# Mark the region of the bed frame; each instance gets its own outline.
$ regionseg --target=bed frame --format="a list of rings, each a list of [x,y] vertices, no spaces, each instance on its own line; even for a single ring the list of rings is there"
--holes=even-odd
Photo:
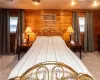
[[[92,77],[87,74],[79,73],[78,73],[73,69],[69,66],[63,63],[59,62],[51,61],[47,61],[49,62],[43,62],[35,65],[29,69],[24,73],[20,76],[14,77],[16,78],[8,79],[11,80],[94,80]]]
[[[73,69],[69,66],[63,63],[59,62],[51,61],[47,61],[49,62],[43,62],[35,65],[26,71],[20,76],[17,76],[13,78],[9,79],[10,80],[94,80],[92,77],[87,74],[79,73],[78,73]],[[52,28],[47,28],[41,31],[37,32],[37,35],[42,36],[57,36],[62,35],[62,32],[60,32]]]

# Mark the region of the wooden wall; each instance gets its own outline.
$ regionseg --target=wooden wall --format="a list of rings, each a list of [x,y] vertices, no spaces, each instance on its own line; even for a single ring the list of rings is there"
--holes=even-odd
[[[55,10],[34,10],[36,11],[32,10],[25,10],[25,25],[27,26],[31,26],[32,30],[41,30],[45,28],[46,27],[53,27],[58,30],[63,30],[67,28],[67,27],[72,25],[72,12],[71,11],[67,11]],[[42,18],[43,13],[44,14],[56,14],[56,21],[43,21]]]
[[[93,19],[94,29],[93,27],[94,33],[94,39],[95,49],[97,49],[97,35],[100,34],[100,11],[94,11],[93,15]]]
[[[61,11],[63,10],[25,10],[25,28],[27,26],[31,26],[31,27],[33,31],[38,30],[42,30],[47,27],[50,28],[48,27],[52,27],[56,29],[56,30],[65,31],[66,31],[69,26],[72,26],[72,11],[65,10]],[[52,21],[50,21],[46,22],[48,21],[43,21],[42,18],[43,13],[44,14],[56,14],[56,21],[50,22]],[[69,34],[67,33],[65,33],[62,35],[65,41],[69,40]],[[83,34],[85,33],[82,33],[81,36],[82,45],[84,42],[84,35]],[[79,12],[78,14],[79,16],[83,16],[86,14],[83,12]]]
[[[48,28],[52,27],[59,31],[63,31],[68,30],[66,29],[70,26],[72,26],[72,11],[68,11],[56,10],[25,10],[25,27],[28,26],[30,26],[33,31],[42,30],[43,30],[43,29],[48,27]],[[55,14],[56,16],[56,21],[43,21],[42,16],[44,14]],[[69,39],[69,35],[65,33],[64,35],[63,33],[63,37],[66,41],[67,40]]]
[[[68,26],[71,26],[72,24],[72,11],[70,10],[71,11],[66,10],[62,11],[63,10],[24,10],[25,12],[25,28],[27,26],[31,26],[31,27],[33,31],[37,30],[41,30],[47,27],[50,28],[48,27],[53,27],[58,30],[63,30],[61,31],[66,30],[67,30]],[[94,29],[93,27],[94,33],[94,37],[95,49],[97,49],[97,34],[100,34],[100,11],[98,10],[94,11],[93,12],[93,19]],[[47,22],[42,20],[42,15],[44,14],[56,14],[56,19],[58,19],[54,22]],[[18,12],[17,10],[13,10],[13,12],[11,9],[11,16],[15,16],[19,13]],[[81,34],[82,44],[84,41],[84,33]],[[68,34],[64,34],[64,36],[63,36],[66,41],[68,38],[69,37],[65,37],[69,35]],[[79,12],[79,16],[84,16],[84,11],[80,13]]]
[[[59,10],[25,10],[25,28],[27,26],[31,26],[31,27],[33,31],[36,30],[41,30],[45,28],[45,27],[49,27],[47,28],[52,27],[53,27],[58,30],[63,30],[61,31],[66,30],[67,30],[68,26],[71,26],[72,24],[72,11],[64,10],[65,11]],[[93,11],[93,19],[94,29],[93,27],[94,33],[94,37],[95,49],[97,49],[97,34],[100,34],[100,11]],[[56,21],[52,22],[47,22],[42,20],[42,15],[45,14],[56,14]],[[81,35],[82,45],[84,42],[84,33],[82,33]],[[79,15],[80,16],[84,16],[84,12],[80,12]],[[68,38],[64,37],[67,35],[68,37],[68,34],[64,34],[64,36],[63,36],[65,40],[69,38],[67,37]]]

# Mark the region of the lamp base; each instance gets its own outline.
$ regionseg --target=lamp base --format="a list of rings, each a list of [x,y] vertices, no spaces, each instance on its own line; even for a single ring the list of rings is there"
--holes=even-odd
[[[75,43],[72,39],[70,42],[70,44],[75,45]]]
[[[27,38],[26,44],[29,44],[30,43]]]
[[[29,36],[28,34],[27,44],[31,43],[30,42],[29,40]]]
[[[72,40],[71,36],[71,32],[70,35],[70,44],[74,45],[76,43]]]

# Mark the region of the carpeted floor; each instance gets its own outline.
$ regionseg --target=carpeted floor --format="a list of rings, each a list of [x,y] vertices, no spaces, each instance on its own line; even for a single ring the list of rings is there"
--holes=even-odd
[[[95,79],[96,80],[100,80],[100,52],[99,54],[96,50],[95,52],[89,53],[82,53],[82,61],[91,73],[94,77]],[[4,56],[0,55],[0,80],[7,80],[7,78],[9,75],[11,71],[16,65],[18,63],[17,56],[15,55],[2,55]],[[76,53],[77,56],[79,56],[79,53]]]

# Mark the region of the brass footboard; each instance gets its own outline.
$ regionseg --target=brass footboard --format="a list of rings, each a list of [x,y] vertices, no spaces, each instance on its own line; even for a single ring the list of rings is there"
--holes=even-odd
[[[73,69],[67,65],[64,64],[60,62],[50,61],[48,62],[43,62],[38,64],[34,66],[29,69],[24,73],[23,74],[22,76],[18,76],[14,78],[8,80],[94,80],[92,77],[87,74],[78,73]]]

